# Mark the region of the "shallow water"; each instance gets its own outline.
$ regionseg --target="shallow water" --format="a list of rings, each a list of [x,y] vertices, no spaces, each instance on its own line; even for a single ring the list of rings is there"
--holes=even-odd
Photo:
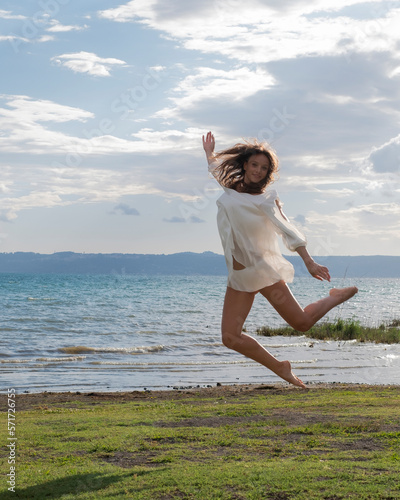
[[[0,391],[13,387],[21,391],[101,390],[105,391],[225,383],[271,383],[280,381],[273,373],[242,356],[227,349],[221,344],[219,326],[226,279],[219,276],[135,276],[129,275],[101,276],[0,274],[0,305],[2,312],[0,324]],[[306,382],[339,382],[400,384],[400,345],[367,344],[355,342],[316,341],[303,337],[256,337],[269,351],[280,359],[289,359],[298,375]],[[290,288],[303,306],[327,294],[330,286],[358,286],[359,292],[355,297],[330,313],[326,319],[353,318],[370,327],[400,317],[400,279],[359,279],[333,280],[333,284],[321,283],[311,278],[297,278]],[[257,296],[245,326],[248,334],[253,334],[258,326],[281,326],[284,322],[261,296]]]

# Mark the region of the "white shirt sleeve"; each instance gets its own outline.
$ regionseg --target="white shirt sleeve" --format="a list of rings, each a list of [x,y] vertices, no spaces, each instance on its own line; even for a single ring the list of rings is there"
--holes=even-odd
[[[215,159],[210,163],[208,165],[208,169],[209,173],[213,175],[215,178],[215,169],[219,166],[220,162],[219,162]]]
[[[268,217],[274,225],[276,231],[282,238],[284,244],[290,251],[294,251],[301,246],[306,246],[307,242],[306,237],[289,221],[283,217],[281,210],[282,205],[275,190],[270,190],[259,207]]]

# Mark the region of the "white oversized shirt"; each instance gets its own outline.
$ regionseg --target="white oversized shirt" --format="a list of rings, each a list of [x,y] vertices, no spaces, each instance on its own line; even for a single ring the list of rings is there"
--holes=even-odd
[[[292,251],[301,246],[306,246],[306,239],[299,230],[283,217],[279,207],[282,206],[275,189],[268,188],[262,194],[254,195],[247,193],[241,193],[223,186],[224,194],[217,201],[218,211],[217,222],[228,270],[228,286],[236,290],[250,292],[258,291],[279,281],[292,282],[294,275],[294,268],[282,255],[280,251],[277,236],[280,235],[286,247]],[[233,258],[246,268],[239,270],[233,269]],[[209,170],[212,174],[218,163],[210,163]]]

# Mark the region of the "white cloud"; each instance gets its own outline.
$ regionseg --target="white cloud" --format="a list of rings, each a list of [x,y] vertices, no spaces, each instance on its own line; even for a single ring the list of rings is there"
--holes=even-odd
[[[38,122],[65,122],[73,120],[85,121],[89,118],[94,117],[92,113],[81,109],[55,103],[48,100],[35,100],[27,96],[21,95],[6,95],[2,94],[0,97],[5,103],[8,108],[0,108],[0,123],[1,127],[13,125],[19,122],[20,126],[27,125]]]
[[[50,59],[58,64],[78,73],[87,73],[94,76],[110,76],[110,70],[117,66],[127,66],[124,61],[114,58],[102,58],[93,53],[82,51],[81,52],[60,55]]]
[[[293,12],[297,13],[302,12],[308,14],[316,12],[336,12],[340,11],[344,8],[361,4],[365,4],[365,0],[316,0],[312,2],[305,0],[293,0],[289,2],[281,2],[278,0],[273,0],[273,2],[267,2],[277,10],[282,10],[288,13]],[[378,9],[382,0],[370,0],[367,2],[371,5],[378,5],[373,9]]]
[[[0,150],[4,152],[20,152],[22,147],[25,153],[42,154],[66,154],[61,163],[72,165],[83,162],[83,158],[89,155],[106,154],[111,155],[127,153],[141,153],[152,156],[168,152],[176,153],[177,149],[182,152],[192,152],[199,149],[200,140],[204,131],[196,128],[189,128],[185,130],[171,130],[159,131],[148,128],[144,128],[132,134],[132,140],[123,139],[109,134],[97,135],[98,127],[95,127],[96,135],[85,129],[83,133],[84,137],[71,136],[55,130],[51,123],[62,123],[74,121],[85,122],[90,119],[94,118],[94,114],[88,111],[56,103],[46,100],[35,100],[27,96],[19,96],[1,95],[0,99],[4,100],[5,106],[0,108]],[[43,124],[49,122],[48,127]]]
[[[8,192],[8,196],[2,198],[2,217],[3,221],[9,222],[17,218],[19,211],[43,207],[49,208],[57,206],[68,206],[77,203],[87,204],[107,201],[116,203],[121,197],[145,193],[159,194],[160,191],[145,183],[138,181],[138,176],[131,173],[121,172],[111,169],[98,168],[48,167],[37,167],[32,169],[28,166],[22,166],[14,169],[14,181],[13,189]],[[128,215],[138,215],[136,209],[120,202],[114,209]]]
[[[158,154],[165,152],[169,152],[173,153],[178,151],[183,152],[191,152],[194,150],[198,150],[201,139],[201,135],[205,132],[196,128],[189,128],[183,131],[179,130],[174,130],[156,131],[149,128],[145,128],[131,135],[137,140],[133,142],[133,148],[138,152],[147,153],[151,155]]]
[[[195,3],[176,0],[169,2],[135,0],[115,8],[100,12],[101,17],[120,22],[138,22],[159,31],[168,38],[176,40],[186,48],[199,52],[228,56],[240,64],[227,70],[205,67],[186,68],[186,74],[170,93],[170,104],[153,114],[154,118],[164,118],[172,128],[178,128],[171,120],[183,120],[191,126],[204,124],[226,132],[231,138],[244,135],[254,136],[275,143],[282,138],[281,150],[286,158],[302,164],[307,170],[336,169],[338,160],[361,158],[370,147],[371,140],[381,141],[398,121],[398,85],[395,77],[389,82],[387,78],[398,66],[397,45],[400,39],[397,27],[400,22],[399,13],[392,2],[383,8],[378,1],[360,6],[360,16],[345,15],[344,7],[360,5],[362,1],[266,2],[251,0],[245,3],[234,0],[208,1]],[[296,119],[277,124],[276,111],[285,110]],[[377,130],[376,122],[384,124]],[[309,163],[307,157],[312,157],[314,161]]]
[[[18,36],[14,34],[4,36],[0,36],[0,41],[8,41],[11,45],[17,54],[19,51],[19,46],[22,42],[27,43],[44,43],[49,42],[55,40],[54,36],[48,35],[43,35],[37,38],[29,38]]]
[[[0,8],[0,19],[11,20],[23,20],[27,19],[27,17],[22,15],[16,15],[11,12],[12,11],[2,10]]]
[[[6,182],[0,182],[0,193],[2,193],[4,194],[9,192],[10,191],[10,187],[8,186]]]
[[[323,191],[317,187],[320,186],[325,186],[333,184],[333,183],[338,185],[345,184],[351,185],[366,182],[359,176],[343,175],[339,175],[338,169],[334,170],[330,176],[324,175],[324,172],[318,174],[306,175],[291,175],[285,180],[285,184],[289,186],[292,189],[297,189],[308,190],[318,192]]]
[[[35,42],[43,43],[46,42],[54,41],[55,39],[55,37],[51,35],[43,35],[34,40],[36,41]]]
[[[132,134],[133,140],[122,139],[112,135],[105,135],[93,137],[89,139],[76,138],[69,138],[69,142],[59,148],[58,152],[65,151],[71,155],[75,155],[83,160],[88,155],[104,154],[111,155],[129,153],[143,154],[147,156],[155,156],[166,153],[176,153],[178,151],[182,154],[186,152],[192,152],[199,149],[202,130],[191,128],[184,130],[171,130],[159,131],[148,128],[144,128]],[[148,178],[152,178],[151,172]]]
[[[339,234],[347,238],[357,238],[365,236],[372,237],[376,239],[381,238],[400,238],[400,227],[398,222],[400,218],[400,204],[394,203],[375,203],[367,205],[361,205],[354,207],[328,214],[323,214],[311,211],[306,214],[308,231],[315,235],[324,233]]]
[[[343,188],[341,189],[315,189],[315,192],[318,193],[322,194],[325,196],[331,196],[335,198],[342,197],[353,196],[355,193],[355,189]]]
[[[172,0],[166,4],[163,0],[132,0],[124,4],[98,12],[100,17],[118,22],[127,22],[138,21],[148,24],[176,19],[180,22],[184,20],[200,19],[208,25],[218,26],[224,19],[226,24],[236,24],[257,23],[266,17],[281,18],[283,13],[287,17],[311,14],[317,12],[330,12],[339,11],[345,7],[365,3],[365,0],[318,0],[311,2],[307,0],[288,0],[284,2],[280,0],[249,0],[245,3],[240,0],[205,0],[201,2],[189,2],[185,0]],[[386,11],[378,8],[382,0],[370,0],[369,4],[378,4],[375,12]]]
[[[20,42],[24,42],[28,43],[30,40],[26,38],[15,35],[1,35],[0,38],[0,42],[3,41],[7,41],[13,43],[17,41]]]
[[[4,36],[0,36],[0,42],[9,42],[15,54],[19,54],[24,44],[47,43],[55,40],[55,37],[52,35],[43,35],[37,36],[40,31],[35,28],[35,36],[31,33],[27,33],[27,36],[21,36],[14,33],[10,33],[9,35]],[[23,29],[23,33],[27,32]]]
[[[45,207],[47,208],[59,205],[62,201],[58,194],[50,191],[40,190],[35,190],[28,194],[20,196],[5,198],[2,201],[2,205],[5,210],[5,216],[7,221],[11,221],[17,218],[17,214],[20,210],[41,207]]]
[[[5,210],[1,210],[0,213],[0,221],[5,222],[11,222],[17,218],[17,217],[16,213],[10,210],[10,211]],[[0,240],[2,237],[0,233],[0,235]]]
[[[50,23],[51,25],[50,27],[46,29],[46,31],[53,32],[61,32],[80,31],[88,28],[88,25],[78,26],[80,25],[65,25],[61,24],[58,20],[53,19]]]
[[[27,96],[19,95],[1,95],[0,99],[4,101],[4,106],[0,108],[0,150],[11,152],[20,152],[41,154],[62,151],[65,147],[70,148],[73,139],[62,133],[45,127],[42,122],[62,123],[73,121],[84,122],[88,119],[93,117],[93,113],[77,108],[58,104],[48,100],[35,100]]]
[[[373,168],[376,172],[390,172],[400,174],[400,134],[378,148],[374,148],[369,157],[370,162],[371,161]]]
[[[154,12],[154,8],[157,4],[157,0],[133,0],[124,5],[98,12],[99,17],[109,19],[118,22],[129,22],[138,18],[139,17],[148,17],[152,16]]]
[[[154,0],[133,0],[125,4],[99,12],[98,16],[117,22],[137,22],[164,33],[168,37],[182,42],[185,48],[202,52],[223,55],[233,59],[249,62],[265,62],[288,58],[333,54],[346,54],[350,51],[367,52],[371,50],[396,51],[396,45],[400,38],[398,28],[400,12],[392,6],[385,9],[379,8],[379,1],[369,3],[369,10],[375,9],[373,20],[357,19],[343,15],[328,17],[321,13],[339,11],[344,7],[364,3],[360,0],[325,1],[307,2],[303,1],[283,2],[265,2],[254,0],[243,2],[232,0],[207,1],[195,3],[184,0],[176,0],[167,4]]]
[[[52,166],[54,167],[42,170],[42,176],[48,176],[48,180],[45,185],[60,196],[65,204],[70,204],[69,196],[74,195],[77,202],[92,203],[98,201],[116,201],[125,195],[131,195],[147,193],[156,194],[160,192],[156,189],[152,188],[149,184],[140,181],[137,176],[130,172],[119,171],[114,168],[105,168],[100,166],[92,168],[88,167],[84,169],[80,168]],[[121,204],[118,209],[122,209]]]
[[[66,206],[76,203],[91,203],[107,201],[117,202],[123,195],[148,194],[159,194],[169,197],[177,197],[183,200],[193,200],[198,194],[186,194],[192,181],[182,182],[182,178],[188,178],[186,165],[171,172],[161,165],[154,169],[154,158],[150,162],[133,160],[133,166],[127,171],[116,168],[113,162],[106,161],[98,155],[118,155],[120,165],[122,153],[137,153],[153,157],[162,154],[168,154],[174,159],[178,150],[181,158],[185,151],[190,153],[199,149],[200,139],[200,131],[196,129],[160,131],[143,129],[133,135],[131,140],[120,139],[110,135],[89,138],[75,137],[54,130],[54,125],[73,121],[84,122],[95,117],[92,113],[81,109],[62,105],[46,100],[35,100],[27,96],[6,96],[2,95],[3,105],[0,109],[0,149],[3,153],[7,152],[40,155],[52,155],[43,163],[51,166],[27,165],[20,168],[2,168],[3,177],[0,187],[2,194],[2,221],[11,221],[15,219],[19,211],[40,207]],[[119,204],[116,208],[122,213],[133,215],[136,210],[126,205]],[[90,155],[93,160],[86,160]]]
[[[258,92],[258,91],[267,89],[274,85],[274,79],[265,70],[259,69],[252,70],[246,67],[237,68],[228,71],[204,67],[198,67],[190,75],[185,78],[173,89],[172,93],[178,96],[170,98],[174,105],[172,108],[166,108],[156,113],[156,115],[165,118],[177,117],[180,110],[188,110],[197,106],[201,107],[205,101],[217,100],[220,104],[235,101],[241,101]]]
[[[166,67],[161,65],[157,65],[157,66],[150,67],[149,69],[156,72],[161,72],[166,70],[167,69]]]

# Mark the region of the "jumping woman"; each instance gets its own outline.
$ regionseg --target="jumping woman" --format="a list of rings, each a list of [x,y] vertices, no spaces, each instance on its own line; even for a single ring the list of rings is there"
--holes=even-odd
[[[217,200],[218,212],[217,221],[228,270],[228,279],[222,318],[222,340],[224,345],[261,364],[289,383],[305,388],[305,384],[293,374],[290,361],[279,361],[253,338],[243,333],[242,329],[257,293],[263,295],[286,322],[296,330],[306,332],[331,309],[351,298],[358,291],[356,287],[329,290],[329,296],[309,305],[303,309],[292,294],[287,284],[293,281],[294,268],[282,255],[279,249],[277,235],[281,236],[286,247],[299,254],[311,276],[319,280],[330,281],[329,269],[315,262],[306,249],[306,239],[289,221],[282,210],[282,205],[275,190],[270,188],[278,169],[278,157],[267,144],[256,141],[237,144],[231,148],[215,153],[215,141],[213,133],[209,132],[202,140],[209,166],[209,170],[224,189],[222,196]]]

